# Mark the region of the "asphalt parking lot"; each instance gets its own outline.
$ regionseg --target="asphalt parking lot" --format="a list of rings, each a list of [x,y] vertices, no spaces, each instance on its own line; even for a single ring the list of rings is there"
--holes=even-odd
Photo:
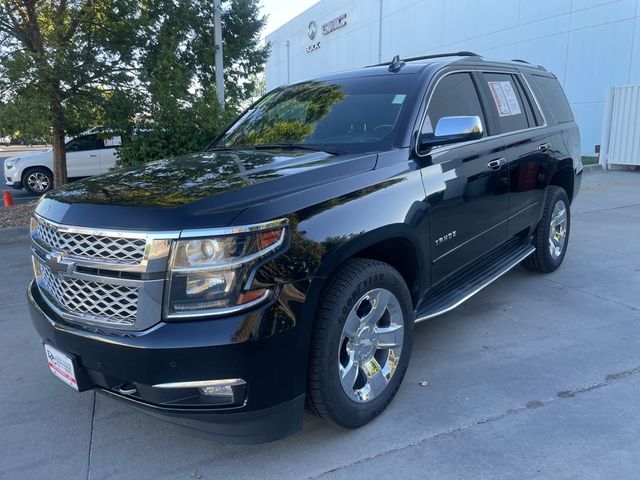
[[[4,176],[4,161],[8,158],[21,155],[36,153],[45,150],[47,147],[34,147],[14,146],[4,147],[0,147],[0,193],[8,189],[11,193],[15,203],[18,204],[29,202],[37,199],[38,197],[32,195],[23,189],[16,189],[6,186]]]
[[[380,418],[358,431],[337,430],[307,415],[303,432],[280,442],[255,446],[222,445],[191,431],[159,421],[94,393],[77,394],[48,373],[42,347],[27,315],[24,290],[31,276],[28,241],[24,230],[0,230],[0,292],[0,384],[0,478],[96,479],[119,478],[148,479],[221,479],[236,478],[287,479],[422,478],[499,479],[639,479],[640,471],[640,172],[593,172],[586,176],[574,207],[571,241],[563,267],[552,275],[536,275],[517,269],[499,280],[452,313],[416,327],[413,356],[405,381],[392,405]]]

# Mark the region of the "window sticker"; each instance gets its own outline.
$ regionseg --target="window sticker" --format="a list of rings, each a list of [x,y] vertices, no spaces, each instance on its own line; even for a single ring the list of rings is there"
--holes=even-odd
[[[116,137],[109,138],[105,138],[104,141],[104,146],[107,147],[113,147],[120,146],[122,142],[120,136],[114,136]]]
[[[488,82],[495,103],[500,117],[517,115],[522,113],[516,94],[510,81],[496,81],[492,82]]]
[[[516,94],[510,81],[502,81],[500,83],[503,91],[505,95],[512,115],[517,115],[522,113]]]
[[[392,104],[402,104],[404,101],[406,97],[406,95],[404,94],[396,94],[392,102]]]

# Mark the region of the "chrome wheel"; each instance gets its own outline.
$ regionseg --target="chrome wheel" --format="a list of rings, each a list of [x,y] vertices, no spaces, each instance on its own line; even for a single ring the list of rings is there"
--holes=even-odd
[[[45,192],[49,189],[50,185],[50,180],[48,176],[41,172],[33,172],[28,175],[27,180],[27,184],[30,189],[35,192],[41,193]]]
[[[551,215],[551,219],[549,231],[549,240],[548,240],[550,255],[555,260],[559,258],[563,252],[566,241],[568,220],[567,217],[567,208],[565,202],[562,200],[558,200],[555,204]]]
[[[368,292],[357,301],[347,317],[342,332],[339,350],[338,370],[342,388],[349,398],[357,402],[368,402],[378,397],[384,390],[396,371],[402,350],[404,331],[404,319],[399,301],[389,290],[378,288]]]

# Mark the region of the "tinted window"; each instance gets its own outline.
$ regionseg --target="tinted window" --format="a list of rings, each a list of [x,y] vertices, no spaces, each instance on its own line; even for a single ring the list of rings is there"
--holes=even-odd
[[[518,76],[513,77],[518,93],[518,95],[521,100],[526,114],[528,125],[529,127],[533,127],[538,125],[535,116],[534,118],[533,108],[532,104],[528,96],[525,92],[522,82]]]
[[[516,76],[518,86],[521,97],[524,101],[525,107],[526,108],[530,126],[542,126],[545,122],[543,117],[535,101],[535,99],[528,85],[521,76]]]
[[[490,102],[490,107],[498,120],[499,127],[503,133],[529,128],[529,123],[527,119],[525,106],[519,91],[515,78],[509,74],[503,74],[485,73],[483,75],[489,91]]]
[[[570,106],[559,82],[555,78],[537,75],[533,75],[534,80],[544,96],[553,116],[558,123],[569,122],[574,120]]]
[[[68,142],[65,146],[65,150],[68,152],[74,152],[90,150],[94,150],[98,148],[97,137],[96,135],[86,135],[74,139]]]
[[[445,75],[437,84],[429,102],[427,113],[422,129],[422,134],[432,134],[437,126],[437,122],[443,117],[456,116],[477,116],[481,119],[483,127],[483,131],[486,131],[483,111],[480,103],[475,85],[469,73],[456,73],[456,74]]]

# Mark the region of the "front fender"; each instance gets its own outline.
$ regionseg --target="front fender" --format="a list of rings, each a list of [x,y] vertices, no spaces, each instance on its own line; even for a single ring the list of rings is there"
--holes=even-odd
[[[388,166],[335,182],[317,187],[316,191],[290,196],[281,206],[300,205],[304,207],[292,212],[276,212],[277,202],[271,203],[269,215],[259,216],[252,212],[240,215],[236,221],[250,223],[258,218],[276,218],[280,216],[288,216],[290,225],[290,247],[284,254],[261,267],[256,274],[255,281],[263,285],[305,281],[311,282],[313,278],[327,278],[346,260],[372,245],[393,238],[400,238],[410,242],[415,251],[418,262],[416,266],[422,274],[420,282],[422,291],[427,285],[426,273],[429,260],[428,223],[426,215],[426,201],[420,172],[413,163],[405,160],[404,164],[396,161]],[[310,198],[319,196],[325,199],[308,207],[303,203]]]

